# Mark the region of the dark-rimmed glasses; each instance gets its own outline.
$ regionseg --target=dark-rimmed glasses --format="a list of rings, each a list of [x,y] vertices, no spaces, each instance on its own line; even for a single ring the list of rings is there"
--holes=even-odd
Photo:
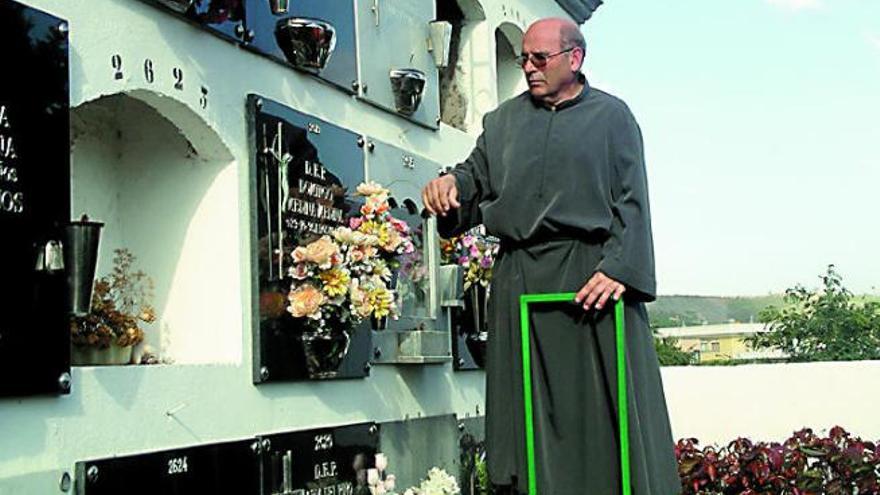
[[[570,47],[570,48],[553,53],[538,52],[532,53],[524,53],[516,57],[515,61],[520,67],[524,67],[529,60],[534,67],[540,69],[546,66],[550,58],[554,57],[561,54],[570,52],[577,47]]]

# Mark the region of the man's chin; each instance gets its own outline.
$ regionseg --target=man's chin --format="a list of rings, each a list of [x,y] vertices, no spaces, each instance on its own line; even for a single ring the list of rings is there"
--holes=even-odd
[[[529,85],[529,91],[532,96],[538,98],[545,96],[547,93],[545,85]]]

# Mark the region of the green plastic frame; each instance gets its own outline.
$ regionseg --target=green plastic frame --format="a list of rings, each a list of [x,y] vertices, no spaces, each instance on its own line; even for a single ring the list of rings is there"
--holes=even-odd
[[[531,376],[531,362],[529,312],[529,304],[543,303],[574,302],[576,292],[560,293],[526,294],[520,295],[520,306],[523,386],[525,418],[529,495],[537,495],[536,469]],[[631,495],[631,483],[629,453],[628,412],[626,377],[626,357],[624,307],[622,297],[615,304],[616,349],[619,405],[618,410],[621,477],[623,495]]]

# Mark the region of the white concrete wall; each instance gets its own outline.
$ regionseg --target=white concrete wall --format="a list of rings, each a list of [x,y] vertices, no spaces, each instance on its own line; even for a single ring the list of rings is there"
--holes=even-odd
[[[753,440],[782,441],[801,428],[809,427],[818,432],[839,425],[866,440],[880,441],[880,361],[846,362],[673,367],[661,368],[674,438],[697,437],[703,446],[711,443],[724,444],[740,436],[747,436]]]
[[[108,270],[113,247],[130,246],[157,282],[157,301],[168,340],[166,349],[177,365],[72,369],[73,390],[70,396],[0,399],[0,493],[53,493],[58,486],[46,484],[81,460],[250,437],[257,434],[359,422],[445,414],[476,415],[484,412],[484,375],[480,372],[453,372],[450,364],[412,367],[375,366],[367,379],[312,383],[252,385],[252,278],[248,192],[250,159],[245,112],[246,95],[253,92],[440,163],[452,164],[467,156],[480,129],[476,124],[467,134],[443,125],[439,131],[430,131],[364,103],[313,78],[239,48],[137,0],[25,0],[27,4],[68,20],[70,31],[71,108],[74,121],[96,101],[105,96],[123,94],[142,102],[108,115],[102,124],[99,116],[73,127],[73,214],[88,212],[109,224],[98,271]],[[508,3],[484,1],[485,18],[469,27],[464,47],[470,76],[467,99],[476,103],[470,118],[476,122],[497,104],[492,78],[495,64],[494,31],[503,22],[515,22],[521,29],[537,16],[563,15],[553,0],[531,0],[518,11]],[[116,80],[110,59],[115,55],[122,57],[123,77]],[[146,58],[153,62],[156,79],[150,84],[143,75]],[[174,89],[173,68],[184,70],[184,90]],[[207,106],[200,103],[202,86],[209,90]]]

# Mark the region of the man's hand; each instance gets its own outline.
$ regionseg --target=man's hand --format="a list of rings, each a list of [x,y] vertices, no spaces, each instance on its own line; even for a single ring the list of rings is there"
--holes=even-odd
[[[611,278],[600,272],[596,272],[577,294],[574,300],[579,304],[583,302],[583,308],[588,311],[593,308],[600,310],[604,307],[609,297],[613,297],[614,301],[617,301],[625,291],[625,286]]]
[[[455,178],[452,174],[447,174],[431,181],[425,186],[422,192],[422,200],[426,208],[431,214],[443,216],[451,209],[460,207],[458,200],[458,192]]]

